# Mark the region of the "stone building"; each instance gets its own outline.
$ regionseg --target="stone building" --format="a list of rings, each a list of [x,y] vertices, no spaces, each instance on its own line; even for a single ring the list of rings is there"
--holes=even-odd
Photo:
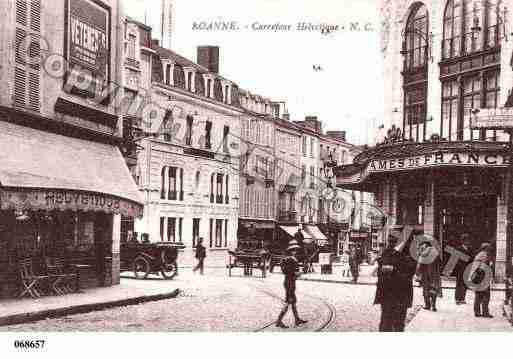
[[[125,163],[120,149],[126,148],[122,135],[122,122],[112,98],[101,92],[102,87],[120,82],[120,38],[117,30],[121,22],[118,1],[66,0],[49,1],[5,0],[0,3],[0,77],[2,84],[0,91],[0,157],[2,165],[0,172],[0,297],[19,294],[22,287],[18,277],[22,266],[30,266],[35,274],[44,273],[45,267],[57,262],[65,264],[66,269],[79,271],[79,286],[84,287],[119,284],[119,253],[121,216],[132,217],[142,214],[142,199]]]
[[[272,240],[274,236],[276,217],[276,209],[277,197],[275,183],[275,156],[276,136],[274,119],[278,117],[276,104],[261,96],[253,94],[246,90],[239,90],[240,104],[245,113],[241,118],[240,176],[239,227],[239,238],[247,238],[252,237],[259,240]]]
[[[382,23],[382,47],[384,64],[385,112],[382,134],[376,146],[364,151],[354,159],[353,164],[338,169],[337,185],[344,188],[358,189],[375,193],[377,203],[388,216],[388,226],[412,225],[439,240],[444,248],[458,245],[463,233],[469,233],[477,250],[482,242],[490,242],[496,247],[496,262],[495,273],[499,279],[505,275],[506,255],[506,214],[507,192],[506,169],[509,156],[508,147],[509,136],[499,126],[492,128],[475,128],[476,110],[493,113],[488,109],[509,107],[513,77],[511,65],[512,52],[511,29],[511,1],[434,0],[430,1],[403,1],[381,1]],[[449,259],[448,251],[443,251],[444,261]]]
[[[151,71],[140,74],[148,77],[140,82],[149,86],[143,101],[151,101],[158,115],[153,118],[151,112],[139,113],[135,120],[135,129],[138,146],[135,174],[145,201],[143,218],[135,222],[134,230],[140,236],[143,232],[148,235],[150,242],[182,242],[186,247],[180,258],[180,265],[189,265],[193,263],[194,249],[199,238],[203,237],[211,263],[218,259],[224,263],[227,249],[236,243],[239,200],[239,158],[240,118],[242,111],[239,106],[237,85],[219,75],[219,49],[215,47],[198,47],[198,63],[189,60],[170,50],[159,46],[157,41],[152,41],[150,49],[141,48],[141,55],[149,54],[149,64],[142,63],[144,67],[148,66]]]

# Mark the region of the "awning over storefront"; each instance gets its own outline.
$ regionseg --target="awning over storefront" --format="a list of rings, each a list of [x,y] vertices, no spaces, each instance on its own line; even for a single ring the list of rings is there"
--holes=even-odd
[[[320,230],[317,226],[311,225],[306,225],[306,232],[308,232],[312,238],[316,241],[317,244],[321,246],[329,244],[328,243],[328,239]]]
[[[68,210],[101,211],[109,213],[118,213],[128,216],[138,216],[142,215],[143,200],[135,183],[118,148],[114,146],[50,133],[6,122],[0,122],[0,205],[2,209]]]
[[[292,237],[297,233],[299,226],[281,226],[279,227]],[[304,237],[304,243],[312,243],[314,239],[312,237],[306,230],[302,230],[302,233]]]

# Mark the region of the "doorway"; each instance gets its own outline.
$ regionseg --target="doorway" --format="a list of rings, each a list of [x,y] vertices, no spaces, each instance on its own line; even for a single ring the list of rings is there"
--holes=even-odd
[[[463,233],[468,233],[472,242],[472,248],[473,252],[477,251],[483,242],[488,242],[494,244],[496,240],[497,216],[497,195],[471,195],[466,197],[458,196],[443,196],[438,198],[437,213],[438,234],[441,241],[442,249],[448,245],[455,247],[460,246],[460,238]],[[442,258],[445,265],[449,258],[449,254],[442,250]]]

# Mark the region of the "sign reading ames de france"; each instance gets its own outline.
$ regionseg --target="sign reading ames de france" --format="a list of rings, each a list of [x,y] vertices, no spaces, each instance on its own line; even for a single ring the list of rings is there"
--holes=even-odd
[[[446,153],[440,152],[422,155],[370,161],[366,168],[367,173],[383,172],[390,171],[415,169],[428,167],[449,166],[472,166],[495,167],[500,167],[507,166],[508,162],[508,157],[502,154],[496,153],[461,152],[450,152]]]
[[[513,129],[513,108],[507,108],[499,108],[481,109],[473,111],[471,117],[471,129]]]

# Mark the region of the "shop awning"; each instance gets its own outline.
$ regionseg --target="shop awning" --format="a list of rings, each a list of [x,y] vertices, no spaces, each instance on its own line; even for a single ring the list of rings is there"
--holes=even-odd
[[[14,124],[0,121],[0,204],[2,209],[80,210],[89,211],[102,211],[110,213],[120,213],[127,216],[138,216],[142,214],[143,199],[118,148],[114,146],[50,133]]]
[[[316,242],[319,245],[324,245],[328,244],[328,239],[320,230],[317,226],[311,225],[306,225],[306,230],[310,235]]]
[[[279,227],[292,237],[297,233],[299,226],[281,226]],[[302,230],[302,233],[304,237],[304,242],[307,243],[312,243],[313,239],[311,236],[306,230]]]

